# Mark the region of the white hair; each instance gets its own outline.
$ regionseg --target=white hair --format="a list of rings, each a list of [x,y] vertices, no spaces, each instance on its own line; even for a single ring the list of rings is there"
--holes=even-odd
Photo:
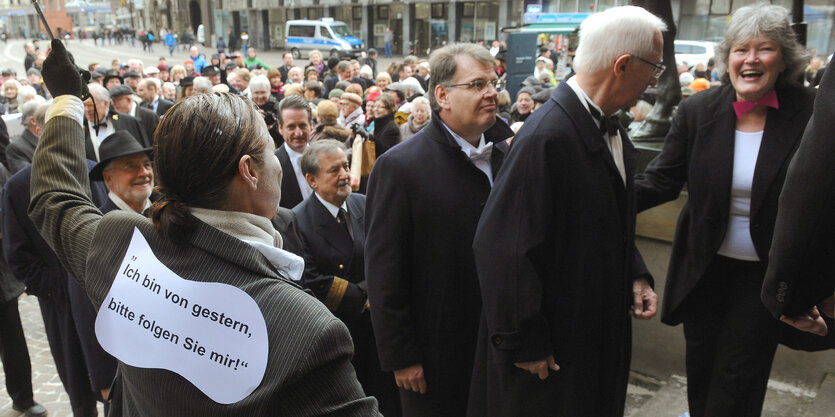
[[[27,102],[38,95],[36,90],[30,85],[24,85],[19,88],[18,97],[18,102],[22,104]]]
[[[257,89],[263,89],[269,91],[271,87],[270,82],[265,75],[259,75],[254,77],[250,80],[249,87],[250,91]]]
[[[19,95],[21,87],[21,85],[17,80],[12,79],[5,81],[3,84],[3,96],[5,96],[5,90],[7,85],[10,86],[15,86]]]
[[[653,42],[656,30],[663,32],[667,30],[667,26],[661,19],[642,8],[634,6],[622,6],[608,9],[602,12],[593,14],[583,21],[580,27],[579,38],[579,43],[573,62],[573,68],[578,72],[592,73],[609,69],[620,56],[627,54],[635,54],[641,56],[647,56],[653,52]]]
[[[214,85],[212,88],[213,92],[218,93],[227,93],[230,91],[228,86],[225,84],[220,84]]]
[[[111,97],[109,92],[106,88],[99,84],[95,83],[89,83],[88,86],[88,90],[93,99],[97,101],[105,101],[109,102]]]
[[[412,110],[418,107],[425,107],[425,109],[431,113],[431,107],[428,99],[424,97],[417,97],[411,102],[412,106]]]
[[[193,82],[193,94],[209,94],[213,92],[212,87],[212,81],[205,77],[196,77]]]
[[[360,75],[363,76],[368,76],[365,78],[369,78],[373,77],[373,71],[371,67],[367,65],[363,65],[360,70]]]

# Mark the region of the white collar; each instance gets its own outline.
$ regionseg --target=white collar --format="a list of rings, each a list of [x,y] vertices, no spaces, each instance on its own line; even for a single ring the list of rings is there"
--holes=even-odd
[[[583,105],[590,113],[589,106],[594,107],[601,115],[605,116],[601,108],[595,103],[591,99],[582,88],[577,81],[575,76],[569,79],[566,83],[573,90],[580,100]],[[599,125],[600,122],[595,118],[592,119],[595,119],[595,123]]]
[[[295,160],[302,157],[303,154],[301,153],[296,152],[296,151],[289,147],[289,145],[285,142],[283,145],[288,154],[288,155],[291,159]]]
[[[108,191],[108,196],[114,203],[118,208],[124,211],[135,212],[135,210],[127,203],[116,194],[112,191]],[[143,210],[143,211],[149,208],[151,204],[149,199],[146,198],[145,204]]]
[[[339,207],[336,206],[322,198],[316,191],[314,194],[330,213],[335,219],[338,214],[340,207],[346,211],[348,211],[347,206],[347,202],[343,202],[343,204]]]
[[[475,147],[467,141],[462,137],[453,131],[442,119],[441,122],[442,124],[451,135],[456,142],[460,146],[462,151],[469,157],[474,153],[479,153],[488,147],[492,147],[492,142],[488,143],[485,143],[485,138],[483,133],[481,134],[478,147]]]

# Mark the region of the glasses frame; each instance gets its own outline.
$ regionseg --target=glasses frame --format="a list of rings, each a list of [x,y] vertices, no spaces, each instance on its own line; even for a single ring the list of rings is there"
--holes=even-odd
[[[662,63],[654,63],[638,55],[632,54],[632,56],[639,60],[652,66],[656,69],[653,75],[655,79],[659,79],[665,70],[666,72],[666,66]]]
[[[489,87],[492,86],[498,92],[503,91],[503,85],[500,78],[496,78],[492,80],[486,82],[485,88],[484,86],[477,94],[484,94],[489,91]],[[466,83],[450,84],[446,85],[447,88],[464,87],[475,89],[476,87],[476,83],[486,81],[483,79],[479,79]]]

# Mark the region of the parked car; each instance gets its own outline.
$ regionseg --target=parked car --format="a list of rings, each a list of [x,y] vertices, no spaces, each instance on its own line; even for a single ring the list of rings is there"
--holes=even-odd
[[[358,57],[363,50],[363,44],[361,40],[354,36],[349,28],[344,22],[336,21],[331,18],[324,18],[317,20],[292,20],[287,22],[285,26],[285,47],[290,50],[295,58],[301,58],[302,51],[317,49],[329,54],[334,55],[353,57]]]
[[[714,56],[715,46],[715,42],[688,40],[674,40],[675,58],[677,65],[685,61],[691,69],[698,63],[702,63],[707,67],[708,60]]]

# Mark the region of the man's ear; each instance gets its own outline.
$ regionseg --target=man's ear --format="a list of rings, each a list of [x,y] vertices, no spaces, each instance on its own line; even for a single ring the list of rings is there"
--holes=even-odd
[[[440,85],[436,85],[434,92],[436,101],[441,109],[449,110],[450,108],[449,100],[446,87]]]
[[[628,64],[632,58],[631,55],[626,54],[620,56],[615,62],[613,69],[614,75],[617,77],[621,77],[625,75],[626,69]]]
[[[258,174],[255,169],[254,165],[254,161],[250,155],[243,155],[239,161],[238,168],[238,173],[240,178],[249,188],[256,189],[258,184]]]

